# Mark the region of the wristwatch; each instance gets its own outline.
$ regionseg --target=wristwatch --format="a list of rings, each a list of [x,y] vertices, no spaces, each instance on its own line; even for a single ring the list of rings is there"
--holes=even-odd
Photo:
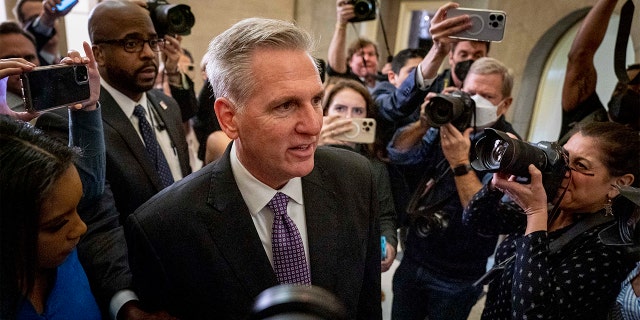
[[[473,170],[472,169],[471,165],[467,163],[468,164],[462,164],[452,168],[452,169],[454,176],[461,176],[466,175],[469,171]]]

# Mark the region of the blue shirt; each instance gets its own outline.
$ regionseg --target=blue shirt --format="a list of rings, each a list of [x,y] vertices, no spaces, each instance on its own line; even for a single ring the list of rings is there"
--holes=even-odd
[[[41,320],[39,319],[56,320],[81,319],[86,320],[101,319],[101,314],[96,301],[92,293],[85,273],[78,259],[77,250],[74,250],[58,268],[54,286],[51,291],[48,297],[42,314],[38,314],[29,300],[25,300],[19,308],[17,319],[20,320]]]
[[[622,283],[622,287],[620,292],[616,300],[620,304],[621,308],[621,314],[625,320],[640,320],[640,298],[636,296],[631,285],[631,281],[634,277],[640,273],[640,262],[638,262],[635,268],[631,271],[627,277]]]

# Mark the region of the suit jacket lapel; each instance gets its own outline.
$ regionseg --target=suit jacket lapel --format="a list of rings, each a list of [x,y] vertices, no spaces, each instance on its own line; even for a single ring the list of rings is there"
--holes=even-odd
[[[156,112],[160,117],[164,123],[167,131],[174,147],[176,147],[176,142],[182,140],[180,139],[185,139],[184,136],[179,134],[178,130],[183,130],[183,128],[174,126],[173,123],[176,119],[170,119],[166,110],[169,106],[162,99],[162,97],[158,96],[153,90],[147,91],[147,98],[151,103],[151,107],[155,108]],[[180,164],[188,164],[189,162],[188,155],[185,155],[180,152],[177,152]]]
[[[338,232],[337,217],[337,209],[335,205],[337,201],[335,193],[324,183],[321,173],[322,169],[316,161],[316,165],[310,174],[302,178],[302,183],[304,199],[307,228],[307,234],[309,246],[310,262],[312,283],[323,287],[330,290],[335,286],[337,265],[339,236]]]
[[[128,118],[117,103],[105,88],[101,88],[100,99],[103,121],[117,132],[122,140],[126,143],[131,153],[136,159],[146,174],[150,179],[159,192],[163,188],[163,184],[155,168],[149,160],[144,144]],[[109,146],[106,150],[109,151]]]
[[[226,261],[236,273],[238,279],[245,287],[251,296],[256,296],[265,289],[277,285],[277,279],[265,252],[247,207],[238,188],[232,173],[229,157],[230,147],[228,147],[224,155],[213,167],[207,203],[214,209],[212,216],[212,222],[209,229],[215,242],[219,244],[218,248]]]

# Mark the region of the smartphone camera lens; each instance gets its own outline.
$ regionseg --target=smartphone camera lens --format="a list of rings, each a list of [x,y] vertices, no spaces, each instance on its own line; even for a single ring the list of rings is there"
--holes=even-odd
[[[88,72],[86,67],[82,66],[80,67],[76,67],[75,69],[76,81],[79,83],[83,83],[88,81]]]

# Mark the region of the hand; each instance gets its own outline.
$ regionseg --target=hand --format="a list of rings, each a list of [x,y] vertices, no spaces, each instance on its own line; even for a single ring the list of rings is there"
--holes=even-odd
[[[164,58],[164,69],[166,73],[174,74],[179,71],[178,67],[178,63],[180,58],[183,53],[181,46],[181,38],[179,35],[177,38],[169,35],[164,35],[165,43],[164,47],[162,50]]]
[[[350,131],[352,127],[352,123],[351,119],[343,118],[338,115],[332,115],[323,117],[323,126],[322,126],[319,138],[318,145],[332,145],[341,144],[345,146],[346,142],[339,140],[335,139],[334,137],[342,133]]]
[[[6,101],[7,81],[9,76],[22,74],[24,72],[31,71],[35,66],[35,65],[21,58],[11,58],[7,59],[0,59],[0,114],[8,115],[10,117],[24,121],[29,121],[38,116],[38,113],[16,112],[10,109]]]
[[[100,94],[100,77],[96,62],[90,45],[85,41],[83,44],[83,48],[87,57],[81,57],[79,52],[75,50],[69,50],[67,57],[63,58],[61,62],[63,64],[84,64],[87,66],[88,70],[90,89],[91,94],[89,99],[73,106],[70,107],[75,110],[82,109],[88,111],[96,109]]]
[[[507,179],[505,179],[506,175],[502,174],[495,174],[491,183],[498,189],[502,191],[512,199],[517,204],[521,207],[528,216],[536,215],[540,213],[546,216],[547,210],[547,197],[542,182],[542,174],[532,163],[528,168],[531,176],[531,180],[529,184],[525,184],[515,181],[516,176],[511,176]]]
[[[429,30],[433,41],[433,46],[441,52],[449,52],[451,48],[451,44],[458,41],[458,40],[448,37],[465,30],[471,28],[471,21],[469,15],[463,15],[456,17],[446,18],[446,14],[449,9],[458,8],[459,4],[453,2],[449,2],[438,9],[431,21],[431,25]]]
[[[57,4],[61,3],[62,0],[44,0],[42,3],[43,7],[43,11],[40,15],[40,22],[44,25],[48,27],[53,28],[57,18],[63,17],[71,11],[72,9],[78,2],[72,4],[62,11],[58,11],[56,7]]]
[[[462,133],[454,126],[450,123],[440,126],[440,133],[441,145],[444,155],[451,167],[456,167],[456,166],[469,163],[469,153],[471,144],[470,135],[474,128],[468,128]]]
[[[348,24],[349,20],[355,17],[354,7],[351,1],[345,0],[337,0],[336,2],[337,8],[337,20],[339,25],[341,26],[345,26]]]
[[[385,259],[381,261],[381,272],[385,272],[389,270],[392,265],[394,260],[396,256],[396,251],[393,247],[393,246],[388,243],[386,245],[386,257]]]

